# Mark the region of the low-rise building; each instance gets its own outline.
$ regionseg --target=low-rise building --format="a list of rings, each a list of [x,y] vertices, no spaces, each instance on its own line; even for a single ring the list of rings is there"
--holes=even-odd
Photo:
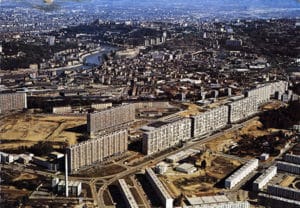
[[[176,171],[181,172],[188,174],[189,174],[193,173],[197,171],[197,168],[193,165],[188,163],[184,163],[179,165],[175,168]]]

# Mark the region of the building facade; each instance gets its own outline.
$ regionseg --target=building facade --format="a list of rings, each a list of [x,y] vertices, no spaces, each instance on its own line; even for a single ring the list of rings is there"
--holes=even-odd
[[[121,192],[126,203],[126,206],[129,208],[139,208],[139,207],[128,186],[124,179],[120,179],[119,178],[118,183],[120,187]]]
[[[290,199],[295,200],[300,200],[300,190],[295,189],[287,187],[280,186],[276,185],[269,185],[267,189],[268,194],[281,197]]]
[[[178,119],[177,121],[167,122],[162,122],[162,121],[151,124],[145,127],[144,130],[142,144],[143,153],[147,155],[153,154],[171,147],[183,141],[189,140],[191,137],[191,119],[187,118],[182,118],[184,119]]]
[[[258,167],[258,159],[253,159],[249,161],[239,169],[230,176],[225,180],[225,188],[231,189],[239,183],[246,177],[254,170]]]
[[[286,162],[278,161],[276,164],[276,165],[278,169],[278,170],[287,172],[296,174],[300,174],[300,165]]]
[[[167,191],[166,189],[158,178],[154,172],[151,168],[147,168],[146,171],[146,176],[152,186],[158,195],[165,208],[173,208],[173,199]]]
[[[234,123],[247,118],[253,115],[258,112],[258,103],[256,99],[256,97],[247,97],[236,101],[232,102],[228,104],[229,108],[229,121],[230,123]]]
[[[293,163],[296,164],[300,164],[300,155],[287,154],[284,156],[284,160],[287,162]]]
[[[270,166],[266,171],[253,182],[253,190],[258,191],[262,189],[277,173],[277,167],[275,166]]]
[[[91,139],[87,141],[71,146],[67,148],[68,159],[69,171],[72,172],[79,170],[80,168],[88,166],[94,163],[103,161],[107,159],[112,156],[116,155],[121,154],[127,151],[128,143],[128,134],[127,130],[120,130],[115,132],[105,135],[95,139]]]
[[[27,97],[26,93],[22,93],[16,92],[18,93],[10,93],[0,94],[0,113],[5,113],[12,110],[22,110],[27,108]]]
[[[271,85],[267,84],[267,85],[256,88],[246,91],[245,96],[248,97],[254,97],[258,103],[258,105],[265,103],[269,101],[271,96]]]
[[[96,134],[97,132],[101,131],[120,125],[128,123],[134,121],[135,117],[135,106],[132,104],[125,104],[127,105],[123,105],[113,108],[94,113],[91,113],[87,115],[87,126],[88,132],[92,135]]]
[[[200,136],[211,132],[218,129],[222,128],[226,126],[228,122],[229,111],[229,107],[227,106],[221,106],[205,112],[204,112],[192,117],[193,129],[193,135],[191,136]]]

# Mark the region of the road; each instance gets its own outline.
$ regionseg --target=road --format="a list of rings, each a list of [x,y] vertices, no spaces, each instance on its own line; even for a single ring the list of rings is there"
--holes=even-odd
[[[170,152],[167,152],[161,155],[159,155],[154,159],[155,155],[147,158],[154,158],[144,161],[143,161],[136,165],[129,166],[122,163],[127,159],[123,159],[120,161],[116,162],[116,164],[119,164],[126,169],[122,172],[112,175],[100,177],[79,177],[69,176],[69,180],[79,181],[87,184],[90,186],[93,198],[95,204],[97,204],[99,208],[105,208],[106,206],[104,202],[103,196],[104,192],[108,187],[110,185],[119,179],[126,177],[141,171],[146,167],[164,160],[168,156],[172,155],[184,150],[195,147],[195,146],[204,144],[217,138],[228,132],[236,130],[243,127],[250,122],[257,119],[259,117],[255,117],[242,123],[233,125],[231,128],[225,130],[198,140],[195,138],[189,141],[182,147]],[[45,171],[35,170],[30,167],[26,167],[25,165],[17,164],[13,165],[1,164],[0,168],[1,167],[20,171],[21,172],[25,172],[29,173],[42,175],[48,177],[57,177],[64,180],[64,175],[60,174],[50,173]],[[96,188],[96,184],[100,184],[98,183],[103,184],[97,192]],[[148,207],[147,202],[144,206]]]
[[[243,127],[254,120],[258,119],[258,117],[255,117],[240,124],[236,124],[230,128],[221,132],[215,134],[202,139],[202,140],[197,141],[193,142],[192,141],[188,143],[183,147],[174,151],[163,154],[152,160],[148,161],[146,161],[133,167],[128,167],[128,169],[122,172],[115,175],[114,176],[114,177],[109,180],[107,180],[99,190],[98,193],[98,199],[96,199],[99,208],[105,208],[106,206],[104,202],[103,195],[104,192],[108,187],[110,185],[119,179],[141,171],[142,170],[147,166],[153,163],[157,163],[164,160],[167,157],[174,154],[184,150],[186,150],[195,146],[196,145],[204,144],[205,143],[213,140],[221,136],[225,133],[236,130]],[[96,179],[95,182],[97,181]]]

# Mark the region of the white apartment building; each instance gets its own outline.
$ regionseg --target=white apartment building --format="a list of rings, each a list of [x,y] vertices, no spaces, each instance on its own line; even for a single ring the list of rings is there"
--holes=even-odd
[[[253,115],[258,112],[258,103],[256,99],[256,97],[247,97],[236,101],[232,102],[228,104],[229,108],[229,119],[230,123],[234,123],[247,118]]]
[[[94,163],[103,161],[109,157],[123,153],[127,151],[128,143],[128,134],[127,130],[120,130],[115,132],[105,135],[95,139],[91,139],[69,147],[67,148],[68,162],[70,172],[76,171],[83,167],[91,165]]]
[[[239,169],[230,176],[225,180],[225,188],[231,189],[235,186],[246,177],[254,170],[258,167],[258,159],[253,159],[249,161]]]
[[[222,128],[226,126],[228,122],[229,111],[229,107],[224,105],[218,107],[199,114],[195,116],[192,117],[193,132],[193,136],[200,136],[211,132],[218,129]]]
[[[142,128],[144,130],[142,143],[143,143],[143,153],[147,155],[153,154],[171,147],[175,145],[180,143],[180,141],[185,141],[191,139],[191,119],[187,118],[183,118],[170,122],[158,121]]]
[[[151,168],[147,168],[146,171],[146,176],[147,178],[150,182],[157,194],[158,194],[159,198],[162,202],[163,203],[165,208],[173,208],[173,199],[167,191],[166,189],[158,178],[154,172]]]
[[[275,166],[270,166],[265,172],[256,179],[253,183],[253,190],[258,191],[262,189],[277,173],[277,167]]]

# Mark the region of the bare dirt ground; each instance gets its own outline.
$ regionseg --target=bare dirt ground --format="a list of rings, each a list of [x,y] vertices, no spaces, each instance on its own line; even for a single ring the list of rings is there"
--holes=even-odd
[[[254,120],[240,130],[237,130],[229,132],[225,134],[210,142],[206,143],[206,147],[211,150],[216,152],[221,151],[227,150],[229,146],[230,146],[239,141],[242,139],[241,135],[246,135],[250,137],[255,137],[253,138],[264,136],[280,130],[274,129],[263,129],[263,126],[261,122],[257,120]]]
[[[219,188],[215,185],[223,179],[235,169],[241,165],[239,161],[209,154],[204,154],[198,158],[199,164],[203,160],[205,160],[207,165],[205,169],[199,169],[195,173],[189,174],[183,174],[173,171],[168,172],[168,173],[159,177],[163,183],[170,191],[174,197],[178,197],[181,194],[189,196],[202,196],[214,194],[218,193],[223,190]]]
[[[16,115],[4,118],[0,123],[0,138],[1,142],[0,147],[1,150],[8,149],[15,149],[22,146],[31,146],[35,144],[40,141],[63,142],[68,142],[69,144],[73,144],[77,143],[77,138],[85,132],[76,131],[76,127],[82,126],[86,124],[86,118],[84,117],[55,116],[47,115],[18,114]]]

